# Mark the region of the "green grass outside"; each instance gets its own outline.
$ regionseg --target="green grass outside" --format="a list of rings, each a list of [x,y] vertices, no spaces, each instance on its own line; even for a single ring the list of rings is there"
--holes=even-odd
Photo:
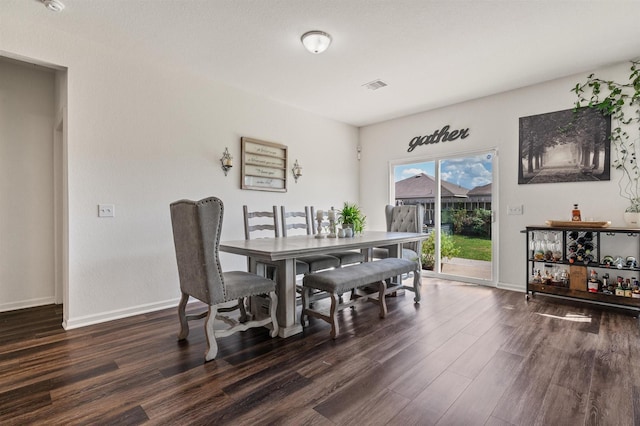
[[[460,253],[457,257],[468,259],[487,261],[491,261],[492,249],[491,240],[486,238],[473,237],[458,235],[452,235],[453,242],[460,251]]]

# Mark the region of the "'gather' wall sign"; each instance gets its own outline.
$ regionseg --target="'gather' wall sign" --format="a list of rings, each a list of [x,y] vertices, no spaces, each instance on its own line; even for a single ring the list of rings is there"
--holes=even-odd
[[[413,137],[409,143],[408,152],[412,152],[417,146],[428,144],[433,144],[441,142],[452,141],[459,138],[464,139],[469,136],[469,128],[450,131],[449,132],[450,126],[446,125],[441,129],[429,135]]]

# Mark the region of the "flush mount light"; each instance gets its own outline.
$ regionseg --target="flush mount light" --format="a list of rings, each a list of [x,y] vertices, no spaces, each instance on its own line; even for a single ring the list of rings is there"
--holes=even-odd
[[[312,53],[317,54],[324,52],[329,46],[332,40],[330,35],[328,33],[321,31],[317,31],[309,31],[302,35],[301,40],[302,43],[307,50]]]
[[[47,9],[51,11],[58,12],[62,11],[65,7],[63,3],[58,0],[42,0],[43,3]]]

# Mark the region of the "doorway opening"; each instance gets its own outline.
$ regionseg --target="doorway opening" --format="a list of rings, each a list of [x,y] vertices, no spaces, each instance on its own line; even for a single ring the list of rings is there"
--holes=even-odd
[[[474,283],[493,285],[497,282],[496,271],[496,236],[497,228],[494,212],[497,207],[495,179],[497,155],[496,150],[457,155],[450,157],[426,158],[415,161],[391,164],[391,175],[393,179],[391,199],[394,204],[399,205],[422,204],[425,212],[423,231],[428,235],[423,243],[421,256],[423,264],[423,268],[438,276]]]
[[[6,124],[0,131],[0,147],[4,154],[1,159],[4,181],[12,183],[0,189],[3,221],[0,225],[2,261],[0,287],[4,297],[0,304],[1,312],[56,304],[63,313],[63,320],[68,315],[68,273],[67,168],[66,164],[67,128],[67,68],[0,52],[0,82],[5,99],[0,115]]]

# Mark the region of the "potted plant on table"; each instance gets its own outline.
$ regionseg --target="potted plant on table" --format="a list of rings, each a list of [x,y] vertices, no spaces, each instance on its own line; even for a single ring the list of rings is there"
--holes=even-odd
[[[352,229],[354,233],[359,233],[363,231],[365,224],[366,218],[357,204],[353,203],[345,202],[342,208],[338,212],[338,222],[342,225],[343,229],[348,227]]]
[[[585,106],[596,109],[611,117],[612,122],[611,143],[616,155],[612,162],[613,167],[622,173],[618,183],[620,195],[630,203],[625,212],[625,220],[629,225],[640,226],[640,170],[637,160],[637,142],[640,138],[640,60],[631,61],[630,74],[627,82],[620,83],[612,80],[606,80],[596,77],[593,73],[588,76],[586,82],[577,84],[571,91],[577,95],[575,110]]]

